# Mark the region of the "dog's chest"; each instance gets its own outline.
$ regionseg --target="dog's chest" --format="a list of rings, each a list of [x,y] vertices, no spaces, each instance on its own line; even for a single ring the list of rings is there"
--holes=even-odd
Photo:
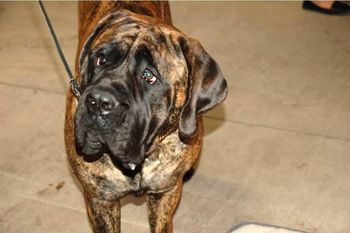
[[[107,199],[112,199],[119,198],[129,193],[145,193],[143,192],[156,193],[163,192],[171,189],[176,183],[179,177],[185,173],[190,167],[193,162],[192,156],[188,156],[188,146],[184,144],[179,140],[177,130],[155,146],[153,151],[145,161],[141,172],[132,177],[125,176],[119,169],[117,169],[107,154],[102,159],[96,163],[83,163],[88,167],[82,175],[86,177],[87,183],[86,188],[92,190]]]
[[[187,146],[180,141],[178,135],[177,131],[165,138],[161,143],[159,143],[153,153],[146,159],[141,173],[140,189],[150,192],[160,192],[165,191],[173,187],[181,174],[188,170],[188,159],[191,159],[191,156],[187,156],[186,149],[187,151]]]

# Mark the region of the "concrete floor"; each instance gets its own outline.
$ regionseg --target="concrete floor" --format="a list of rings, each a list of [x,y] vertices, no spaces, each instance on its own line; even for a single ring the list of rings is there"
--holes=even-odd
[[[173,2],[172,6],[173,18],[176,26],[192,36],[199,39],[210,54],[218,61],[229,83],[229,95],[225,103],[205,116],[206,134],[202,155],[196,175],[185,185],[181,203],[175,218],[175,233],[225,233],[242,222],[255,222],[277,225],[317,233],[350,233],[350,227],[350,67],[350,16],[334,17],[303,11],[299,2],[286,3],[278,2]],[[66,74],[55,51],[36,4],[32,2],[1,3],[0,8],[0,102],[0,232],[13,233],[48,232],[52,233],[75,232],[91,232],[87,219],[80,189],[70,172],[63,144],[63,133],[65,98],[67,87]],[[73,68],[77,40],[76,2],[51,2],[46,4],[69,61]],[[122,217],[122,232],[135,233],[149,232],[144,199],[125,198],[123,202]]]

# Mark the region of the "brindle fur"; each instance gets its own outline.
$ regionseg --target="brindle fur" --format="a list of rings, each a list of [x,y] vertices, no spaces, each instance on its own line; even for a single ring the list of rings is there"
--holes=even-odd
[[[95,162],[87,162],[77,153],[74,134],[75,130],[74,117],[78,102],[70,91],[67,95],[65,130],[65,143],[69,161],[73,171],[83,187],[87,210],[94,232],[99,233],[115,233],[120,232],[120,198],[130,193],[147,193],[148,212],[151,232],[155,233],[168,232],[173,232],[172,219],[179,202],[182,190],[183,176],[194,164],[199,156],[203,135],[203,125],[201,116],[196,116],[196,132],[192,137],[182,140],[178,127],[181,112],[189,98],[189,93],[188,83],[177,80],[177,76],[187,76],[197,68],[186,69],[186,62],[171,63],[177,67],[173,68],[169,65],[170,80],[174,75],[172,82],[174,86],[171,95],[174,99],[173,114],[169,118],[166,127],[160,129],[152,145],[149,149],[141,171],[134,176],[125,176],[115,165],[106,153]],[[76,63],[76,77],[81,81],[81,71],[80,56],[86,42],[97,26],[99,21],[109,13],[123,9],[135,13],[138,19],[145,22],[152,21],[154,25],[163,24],[166,32],[167,25],[172,28],[170,9],[167,2],[78,2],[79,23],[78,27],[79,35],[79,40]],[[113,34],[113,29],[109,29],[93,42],[92,47],[96,46],[107,41],[109,36]],[[185,36],[175,29],[168,30],[172,37],[177,39]],[[209,85],[214,81],[209,77],[200,84]],[[192,59],[191,52],[187,51],[186,59]],[[177,57],[168,55],[169,63]],[[226,82],[223,97],[217,102],[221,102],[226,94]],[[190,50],[189,46],[184,46],[186,50]]]

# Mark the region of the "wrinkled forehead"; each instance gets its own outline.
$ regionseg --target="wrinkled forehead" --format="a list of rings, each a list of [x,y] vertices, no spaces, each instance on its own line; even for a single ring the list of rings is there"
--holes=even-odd
[[[157,50],[164,49],[176,49],[176,41],[178,37],[183,36],[183,34],[175,28],[169,25],[166,25],[156,19],[146,16],[137,15],[129,12],[127,15],[123,15],[110,19],[106,19],[107,22],[97,35],[96,34],[94,40],[91,45],[91,49],[101,46],[106,43],[117,42],[122,48],[130,49],[132,45],[140,46],[145,45],[151,49]]]
[[[134,55],[137,50],[146,49],[152,56],[153,60],[157,61],[159,68],[164,67],[169,71],[177,68],[177,73],[182,73],[187,72],[186,67],[187,67],[186,62],[183,56],[179,42],[180,39],[186,36],[174,27],[157,22],[153,18],[145,17],[143,18],[130,15],[127,15],[111,21],[106,24],[103,28],[99,29],[97,28],[98,31],[91,42],[89,50],[91,51],[112,43],[118,45],[118,49],[122,50],[130,56]]]
[[[98,34],[91,45],[92,50],[99,47],[103,46],[104,44],[111,43],[117,43],[119,44],[126,49],[130,48],[142,31],[144,31],[144,27],[141,27],[139,24],[135,23],[126,23],[124,24],[112,24],[107,27],[101,32]]]

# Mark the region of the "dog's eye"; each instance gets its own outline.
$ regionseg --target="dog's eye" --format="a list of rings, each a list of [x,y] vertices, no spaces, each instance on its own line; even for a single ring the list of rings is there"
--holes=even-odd
[[[105,54],[102,53],[98,54],[98,55],[96,59],[96,62],[95,62],[97,66],[104,66],[106,64],[107,60]]]
[[[142,78],[148,82],[149,84],[153,84],[157,81],[157,77],[153,74],[151,70],[147,69],[145,69],[142,75]]]

